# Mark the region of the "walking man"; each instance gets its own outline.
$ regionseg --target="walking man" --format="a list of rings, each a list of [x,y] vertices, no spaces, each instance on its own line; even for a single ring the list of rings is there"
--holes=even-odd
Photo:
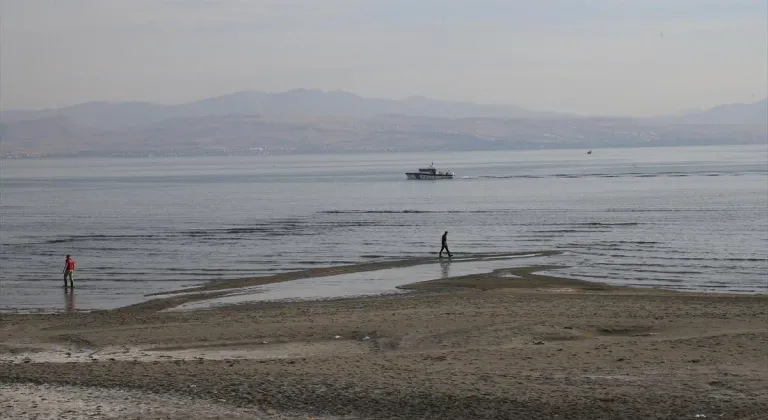
[[[73,279],[75,267],[75,261],[71,257],[71,255],[66,255],[64,271],[64,287],[67,288],[67,279],[69,279],[70,287],[74,289],[74,283]]]
[[[442,236],[442,245],[439,254],[439,258],[442,258],[442,253],[444,249],[447,253],[449,258],[453,256],[452,255],[449,250],[447,244],[447,239],[448,231],[445,231],[443,235]]]

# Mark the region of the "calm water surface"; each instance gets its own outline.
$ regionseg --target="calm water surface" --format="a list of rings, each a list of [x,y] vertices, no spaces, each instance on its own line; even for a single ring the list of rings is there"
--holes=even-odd
[[[768,292],[768,148],[764,146],[729,147],[600,149],[589,155],[577,150],[446,153],[185,158],[3,160],[0,169],[0,310],[62,309],[69,305],[81,309],[104,308],[140,301],[145,293],[187,286],[209,279],[260,275],[302,268],[425,255],[438,252],[441,232],[448,229],[451,249],[457,255],[486,252],[564,251],[551,262],[570,266],[558,274],[610,283],[713,291]],[[406,181],[404,173],[433,162],[440,168],[455,170],[458,179],[450,181]],[[75,298],[61,294],[61,270],[66,253],[72,253],[78,263]]]

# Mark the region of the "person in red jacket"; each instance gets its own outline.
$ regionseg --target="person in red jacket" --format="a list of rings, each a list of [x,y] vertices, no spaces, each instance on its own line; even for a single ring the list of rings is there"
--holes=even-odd
[[[75,267],[75,261],[71,257],[71,255],[66,255],[64,271],[64,287],[67,288],[67,279],[69,279],[70,287],[72,288],[74,287],[74,283],[73,279]]]

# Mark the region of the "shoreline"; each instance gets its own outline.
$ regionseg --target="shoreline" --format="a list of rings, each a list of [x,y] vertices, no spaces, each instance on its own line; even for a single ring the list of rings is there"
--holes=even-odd
[[[582,290],[610,290],[619,289],[638,292],[650,290],[665,293],[701,294],[723,296],[768,296],[768,291],[748,291],[679,289],[660,286],[640,286],[581,279],[559,275],[555,270],[571,268],[570,266],[547,262],[545,258],[563,254],[558,250],[538,250],[526,252],[507,252],[460,254],[452,259],[438,259],[433,256],[381,260],[294,270],[275,274],[224,279],[210,279],[193,286],[144,294],[142,300],[107,308],[72,309],[70,301],[65,309],[28,309],[23,308],[0,310],[0,315],[12,315],[16,314],[39,315],[73,312],[83,313],[111,311],[168,310],[174,307],[196,302],[216,299],[225,300],[231,294],[239,294],[248,289],[253,299],[235,303],[220,303],[214,306],[219,307],[252,303],[263,300],[294,302],[320,300],[325,301],[368,298],[398,294],[408,294],[441,291],[460,291],[464,289],[486,290],[504,288],[531,288],[535,286],[545,287],[555,285]],[[471,269],[469,273],[454,275],[438,274],[415,281],[401,281],[377,291],[335,296],[280,298],[259,298],[260,289],[288,286],[296,282],[332,279],[357,274],[374,276],[381,273],[440,264],[467,264],[496,260],[509,262],[509,266]],[[183,310],[206,310],[214,307],[205,308],[199,304]],[[529,261],[527,265],[514,264],[525,260],[545,259],[542,261]],[[407,271],[402,271],[402,278],[408,278],[415,274]],[[503,277],[511,281],[498,282]]]
[[[210,280],[199,286],[172,291],[153,293],[146,296],[159,296],[207,291],[213,291],[227,289],[270,284],[310,278],[326,277],[343,274],[367,272],[397,268],[404,268],[450,260],[448,258],[442,259],[437,259],[433,256],[425,256],[402,259],[395,259],[371,262],[364,262],[326,267],[313,268],[290,271],[271,275],[254,277],[244,277],[233,279]],[[545,257],[559,255],[563,251],[547,250],[538,250],[538,251],[507,253],[475,253],[464,256],[460,254],[452,261],[474,261],[486,258],[512,258],[526,256],[537,256]]]
[[[168,310],[185,304],[225,297],[231,293],[236,293],[253,287],[284,284],[288,285],[296,281],[335,278],[347,275],[372,273],[437,264],[482,262],[487,259],[499,259],[513,266],[515,258],[538,258],[559,255],[559,251],[544,250],[540,251],[509,253],[488,253],[459,256],[450,260],[446,258],[437,260],[433,257],[422,257],[352,264],[292,271],[266,276],[219,280],[213,280],[195,287],[163,292],[147,294],[149,300],[113,310],[133,308],[152,308],[156,310]],[[348,295],[329,296],[321,298],[311,297],[288,299],[269,299],[264,301],[278,301],[295,302],[320,300],[325,301],[372,298],[393,295],[400,293],[413,293],[431,291],[446,288],[442,282],[447,280],[458,281],[463,278],[480,278],[493,277],[497,273],[517,273],[518,280],[525,279],[528,283],[539,280],[542,284],[557,283],[599,287],[603,287],[601,284],[553,276],[539,275],[535,272],[566,267],[554,265],[525,266],[496,269],[484,272],[413,282],[404,282],[391,288],[385,288],[377,292]],[[254,300],[237,303],[221,304],[218,308],[236,305],[252,304],[263,300],[254,298]],[[483,288],[478,284],[461,286],[457,283],[449,287]],[[212,308],[194,308],[185,310],[207,310]],[[433,284],[439,287],[426,287],[422,284]],[[258,296],[260,292],[256,291],[252,296]],[[510,286],[518,282],[510,281]]]
[[[498,268],[462,275],[409,282],[405,282],[390,289],[375,293],[366,293],[358,295],[343,295],[318,298],[314,297],[287,299],[257,299],[236,303],[221,304],[219,309],[229,306],[254,304],[260,302],[280,301],[289,302],[327,301],[374,298],[402,294],[452,292],[472,289],[481,291],[510,288],[517,289],[553,288],[568,291],[624,291],[628,293],[643,293],[647,291],[696,295],[701,294],[723,296],[768,296],[768,293],[750,292],[681,290],[659,287],[640,287],[577,279],[557,275],[553,270],[568,268],[567,266],[541,262],[536,264]],[[513,266],[514,258],[532,258],[557,256],[563,251],[547,250],[538,250],[527,252],[505,253],[482,253],[460,256],[452,260],[446,259],[436,260],[433,256],[359,263],[336,266],[305,269],[264,276],[217,280],[213,280],[195,287],[149,294],[148,300],[124,308],[157,308],[161,306],[166,310],[194,302],[224,298],[230,293],[261,286],[271,286],[297,281],[330,278],[353,274],[370,273],[441,263],[455,262],[460,263],[475,262],[487,259],[500,259],[509,258],[508,263]],[[213,306],[206,308],[193,306],[187,310],[211,310]],[[258,296],[258,292],[253,292],[253,296]]]

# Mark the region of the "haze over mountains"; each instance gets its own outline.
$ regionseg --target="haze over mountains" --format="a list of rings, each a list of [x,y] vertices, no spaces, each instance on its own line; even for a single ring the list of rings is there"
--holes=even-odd
[[[750,104],[733,104],[657,118],[589,117],[529,110],[515,105],[487,105],[412,97],[402,100],[366,98],[346,92],[299,89],[280,93],[240,92],[177,105],[161,105],[143,102],[106,103],[94,102],[57,109],[0,112],[0,153],[6,157],[28,157],[54,155],[144,155],[155,154],[186,155],[309,152],[450,150],[583,147],[588,148],[651,145],[728,144],[765,143],[768,138],[768,99]]]
[[[254,91],[244,91],[177,105],[160,105],[144,102],[129,102],[119,103],[93,102],[57,109],[34,111],[8,111],[3,113],[3,123],[57,116],[64,116],[78,124],[107,129],[119,129],[148,124],[172,118],[189,118],[237,115],[257,115],[268,118],[320,116],[339,116],[357,118],[366,118],[391,114],[443,118],[470,118],[475,117],[504,118],[552,117],[558,114],[530,111],[514,105],[484,105],[456,102],[444,102],[416,96],[401,100],[366,98],[342,91],[325,92],[318,90],[299,89],[280,93],[266,93]]]
[[[751,104],[730,104],[717,106],[707,110],[698,110],[690,111],[678,116],[674,121],[679,123],[698,124],[764,124],[768,123],[768,98]]]

